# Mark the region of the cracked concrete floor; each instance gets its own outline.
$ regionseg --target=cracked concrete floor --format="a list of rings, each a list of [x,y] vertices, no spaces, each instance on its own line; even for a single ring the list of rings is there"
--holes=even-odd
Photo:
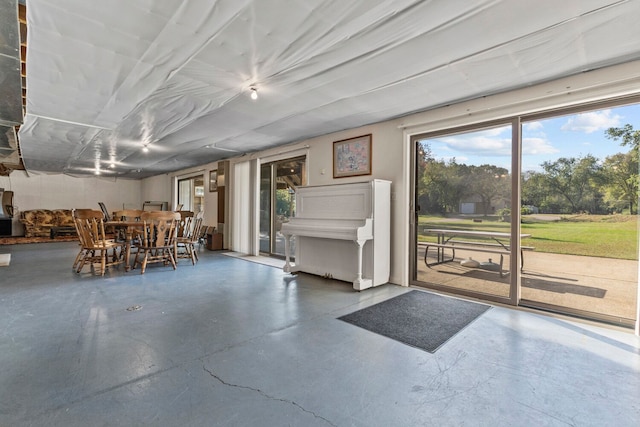
[[[114,269],[102,277],[70,271],[78,247],[73,243],[6,246],[12,254],[11,265],[0,270],[0,426],[298,426],[597,425],[636,426],[640,417],[640,340],[630,332],[494,306],[432,355],[338,320],[337,317],[408,291],[402,287],[387,285],[357,293],[348,284],[308,275],[290,276],[275,268],[204,250],[195,268],[184,259],[176,271],[159,265],[150,267],[145,274]]]

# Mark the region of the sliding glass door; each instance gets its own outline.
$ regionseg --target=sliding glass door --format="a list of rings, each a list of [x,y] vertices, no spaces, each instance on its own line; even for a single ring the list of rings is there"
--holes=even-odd
[[[181,210],[190,211],[197,213],[204,209],[204,176],[202,175],[195,176],[178,180],[178,207],[181,206]]]
[[[260,173],[260,185],[259,196],[260,202],[259,217],[259,249],[261,253],[267,254],[271,254],[272,228],[272,192],[272,168],[271,164],[265,164],[261,166]]]
[[[512,118],[508,122],[413,136],[415,207],[412,235],[412,284],[484,299],[537,308],[630,326],[635,323],[638,291],[638,209],[640,104],[618,105],[612,103]]]
[[[640,104],[612,107],[564,115],[542,115],[522,122],[522,157],[523,171],[521,183],[522,228],[532,233],[532,250],[524,256],[529,258],[522,275],[521,305],[535,307],[601,319],[614,323],[632,325],[636,315],[638,288],[638,153],[640,121]]]
[[[501,123],[490,127],[415,139],[416,160],[415,187],[416,210],[415,215],[415,255],[414,278],[418,284],[453,292],[495,300],[510,300],[513,294],[510,253],[511,149],[512,127],[510,123]]]
[[[305,164],[305,157],[282,160],[261,165],[260,171],[260,252],[266,255],[284,257],[284,238],[280,231],[282,224],[295,214],[295,190],[306,181]],[[296,248],[292,246],[292,253]]]

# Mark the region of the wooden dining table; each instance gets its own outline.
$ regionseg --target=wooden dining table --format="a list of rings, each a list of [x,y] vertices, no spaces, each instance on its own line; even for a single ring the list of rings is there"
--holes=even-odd
[[[104,224],[106,229],[123,230],[126,239],[125,244],[125,256],[124,260],[125,266],[125,271],[129,271],[132,267],[130,261],[131,248],[134,237],[135,230],[142,230],[144,227],[144,221],[106,221]]]

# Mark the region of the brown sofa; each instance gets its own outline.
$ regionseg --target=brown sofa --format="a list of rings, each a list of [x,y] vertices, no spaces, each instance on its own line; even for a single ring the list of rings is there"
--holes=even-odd
[[[52,236],[51,231],[53,227],[74,227],[72,212],[70,209],[57,209],[53,210],[38,209],[34,210],[28,210],[21,212],[19,221],[23,224],[25,232],[25,237],[48,237]]]

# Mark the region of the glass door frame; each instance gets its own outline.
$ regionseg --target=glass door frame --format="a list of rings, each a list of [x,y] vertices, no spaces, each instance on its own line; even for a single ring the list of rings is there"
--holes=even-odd
[[[640,96],[635,95],[633,96],[610,99],[550,110],[545,110],[520,116],[521,123],[523,123],[553,118],[559,116],[582,113],[635,104],[640,104]],[[579,317],[590,320],[605,322],[613,325],[627,327],[635,327],[622,321],[619,317],[609,315],[605,313],[582,310],[573,308],[549,304],[524,298],[519,298],[517,306],[536,309]],[[636,334],[640,329],[640,279],[636,285],[638,297],[636,312],[635,326]],[[640,222],[640,213],[636,213],[637,219]],[[640,259],[638,263],[640,268]],[[640,239],[638,243],[640,247]]]
[[[269,168],[268,186],[269,184],[268,207],[268,238],[269,251],[262,251],[262,242],[259,240],[258,251],[260,254],[270,256],[273,251],[272,243],[274,232],[274,226],[273,222],[275,193],[273,184],[274,178],[274,169],[272,163],[264,163],[259,166],[259,193],[260,195],[258,203],[259,203],[258,210],[260,218],[258,227],[259,239],[260,239],[260,235],[263,231],[263,222],[262,215],[263,211],[262,186],[264,177],[262,173],[263,169]]]
[[[480,122],[464,126],[453,127],[433,132],[417,132],[409,135],[410,148],[409,152],[411,169],[409,223],[409,286],[425,287],[425,283],[417,280],[418,215],[417,192],[418,181],[417,176],[417,146],[419,140],[481,129],[495,125],[512,123],[512,149],[511,160],[512,164],[511,201],[511,236],[520,236],[521,211],[522,137],[522,123],[564,115],[577,114],[591,111],[640,103],[640,96],[634,95],[586,103],[577,103],[573,105],[547,109],[509,117],[499,120]],[[534,301],[523,300],[521,296],[521,273],[519,268],[521,255],[520,248],[520,239],[512,239],[510,261],[510,270],[516,274],[510,274],[510,297],[506,298],[457,289],[429,283],[428,288],[441,292],[492,301],[509,305],[526,307],[610,323],[616,321],[605,314],[577,310],[566,307],[557,307]],[[640,301],[636,308],[638,314],[635,322],[636,332],[640,326]],[[640,299],[640,285],[637,291]]]
[[[307,179],[306,169],[307,155],[297,155],[299,156],[288,157],[259,164],[259,182],[263,180],[262,173],[263,168],[270,167],[270,188],[269,195],[270,199],[269,216],[269,252],[265,252],[258,248],[261,255],[280,258],[284,259],[284,255],[277,252],[276,226],[277,210],[277,180],[278,176],[277,172],[279,164],[295,161],[300,161],[302,165],[300,175],[301,185],[306,185]],[[258,206],[258,211],[262,212],[262,206]]]
[[[411,204],[409,224],[410,228],[409,270],[410,274],[409,282],[411,286],[424,287],[425,282],[417,281],[418,245],[418,182],[416,162],[418,145],[421,140],[449,135],[458,134],[501,126],[510,125],[512,130],[511,183],[511,195],[510,205],[512,216],[510,227],[511,236],[520,236],[520,185],[519,181],[520,173],[520,163],[519,159],[520,147],[520,137],[521,129],[519,117],[497,120],[456,127],[433,132],[416,133],[410,137],[411,148],[410,153],[410,163],[412,170],[412,179],[410,196]],[[511,240],[509,262],[509,270],[518,273],[509,275],[509,296],[505,297],[461,289],[454,289],[446,286],[430,283],[428,288],[441,292],[459,295],[516,306],[519,301],[520,277],[519,266],[521,262],[520,238]]]
[[[183,204],[182,210],[193,211],[197,213],[204,209],[204,174],[200,172],[189,176],[176,177],[176,206]],[[181,183],[188,183],[188,195],[182,195]],[[201,194],[197,194],[196,187],[197,187]],[[196,182],[203,184],[196,186]],[[186,196],[186,198],[180,196]]]

